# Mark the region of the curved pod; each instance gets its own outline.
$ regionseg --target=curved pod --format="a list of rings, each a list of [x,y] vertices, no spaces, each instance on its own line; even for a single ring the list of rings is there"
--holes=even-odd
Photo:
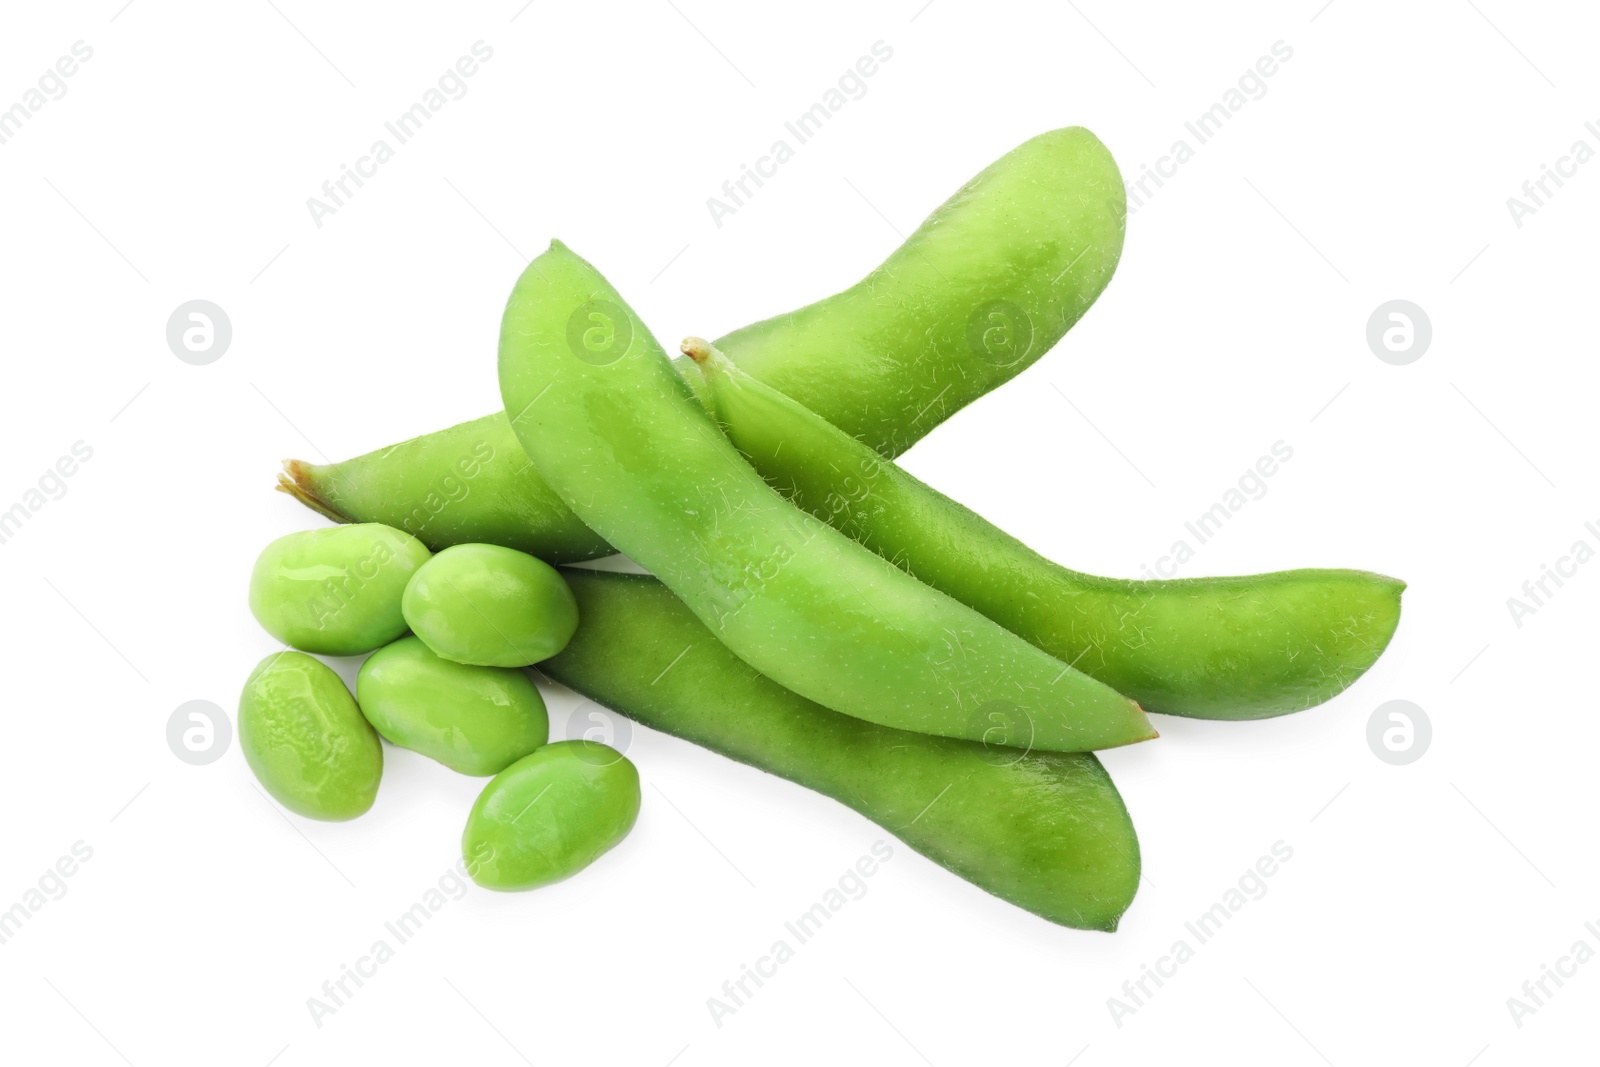
[[[886,728],[827,710],[762,676],[727,650],[662,583],[645,576],[574,570],[564,572],[579,601],[583,621],[568,648],[541,667],[550,677],[634,720],[820,792],[870,819],[916,851],[978,887],[1054,923],[1081,929],[1114,931],[1140,885],[1140,849],[1129,813],[1109,776],[1094,755],[1028,752]]]
[[[786,502],[746,463],[691,394],[647,329],[592,266],[556,242],[521,275],[502,322],[500,372],[502,395],[524,449],[545,479],[589,526],[663,580],[730,649],[765,675],[826,707],[885,725],[954,737],[982,738],[1000,717],[1018,744],[1058,751],[1086,751],[1144,740],[1156,735],[1138,705],[1024,642],[976,612],[915,580],[858,544]]]
[[[700,393],[737,449],[787,498],[927,584],[972,607],[1031,643],[1155,711],[1211,719],[1255,719],[1298,711],[1329,699],[1357,680],[1384,651],[1398,624],[1403,581],[1356,570],[1307,569],[1248,576],[1129,581],[1091,576],[1057,565],[963,506],[937,492],[793,400],[744,373],[705,342],[690,338],[683,346],[703,372]]]

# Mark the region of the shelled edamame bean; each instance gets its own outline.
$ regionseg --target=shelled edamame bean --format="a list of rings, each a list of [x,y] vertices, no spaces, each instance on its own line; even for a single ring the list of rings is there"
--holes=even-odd
[[[616,750],[592,741],[574,740],[547,745],[506,768],[487,785],[472,808],[462,838],[463,857],[477,862],[471,869],[474,880],[488,888],[503,890],[531,889],[559,881],[587,867],[624,838],[637,820],[641,799],[638,774],[632,763]]]
[[[259,556],[251,576],[249,602],[253,615],[270,634],[291,647],[309,652],[345,656],[369,652],[405,633],[407,626],[401,610],[403,593],[413,574],[431,554],[424,544],[402,531],[376,522],[291,533],[272,542]]]
[[[554,568],[527,554],[497,545],[470,544],[449,547],[425,562],[412,577],[405,590],[402,606],[405,620],[426,645],[440,656],[460,663],[485,666],[514,667],[534,664],[560,651],[579,624],[573,595]]]
[[[427,756],[462,774],[484,776],[496,774],[545,743],[549,727],[545,704],[533,681],[522,670],[461,664],[440,657],[413,635],[376,650],[362,665],[357,679],[357,700],[362,714],[386,740]]]
[[[290,810],[310,818],[333,821],[350,819],[365,813],[374,803],[383,767],[382,748],[374,728],[362,716],[343,681],[332,669],[309,655],[287,650],[264,658],[248,678],[240,698],[237,719],[240,746],[253,773],[272,796]]]

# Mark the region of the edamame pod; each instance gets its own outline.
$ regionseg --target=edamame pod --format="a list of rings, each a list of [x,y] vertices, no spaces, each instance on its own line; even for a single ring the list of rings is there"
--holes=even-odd
[[[1211,719],[1252,719],[1291,713],[1325,701],[1355,682],[1385,649],[1398,623],[1403,582],[1364,571],[1309,569],[1239,577],[1127,581],[1090,576],[1058,566],[968,509],[939,493],[785,395],[746,374],[705,341],[691,337],[682,347],[703,372],[700,394],[739,451],[787,498],[929,585],[959,600],[1064,662],[1068,662],[1154,711]]]
[[[267,632],[293,648],[328,655],[357,655],[380,647],[407,631],[401,608],[403,593],[411,577],[431,553],[420,541],[397,529],[376,522],[291,533],[271,542],[257,559],[250,581],[249,602],[252,613]]]
[[[383,767],[382,746],[340,677],[319,660],[299,652],[285,651],[264,658],[248,678],[240,698],[237,718],[240,746],[248,764],[268,793],[290,810],[310,818],[334,821],[351,819],[369,810],[375,798]]]
[[[391,743],[419,752],[460,773],[478,776],[495,775],[548,740],[548,718],[544,702],[529,674],[519,669],[463,665],[438,656],[414,635],[395,642],[373,653],[363,664],[357,678],[357,699],[362,715]]]
[[[507,767],[486,786],[471,810],[462,838],[462,851],[474,880],[486,888],[502,890],[532,889],[564,879],[582,870],[620,842],[635,824],[642,800],[637,769],[623,755],[605,745],[582,739],[549,744]]]
[[[866,278],[843,292],[792,312],[735,331],[718,341],[719,348],[752,376],[804,401],[815,412],[885,456],[896,456],[957,410],[1019,374],[1057,343],[1103,291],[1120,259],[1125,229],[1125,186],[1109,151],[1091,132],[1075,126],[1038,135],[1000,158],[962,187]]]
[[[1124,185],[1111,155],[1091,132],[1075,126],[1036,136],[991,164],[930,215],[910,238],[859,284],[817,303],[737,330],[717,342],[732,360],[888,455],[899,454],[956,411],[1019,373],[1050,349],[1103,291],[1120,257],[1124,232]],[[526,461],[502,411],[332,465],[286,460],[277,488],[337,522],[377,521],[406,530],[435,550],[471,541],[506,545],[555,564],[598,558],[614,550],[577,518]]]
[[[580,605],[582,623],[565,651],[540,666],[552,679],[647,726],[689,741],[831,797],[886,829],[906,845],[978,887],[1049,921],[1074,928],[1112,931],[1134,897],[1140,878],[1140,850],[1129,813],[1110,778],[1094,755],[1029,752],[890,729],[829,711],[762,676],[728,651],[669,590],[650,577],[580,570],[564,571]]]
[[[519,278],[502,320],[499,374],[503,399],[524,450],[550,485],[587,524],[661,579],[741,658],[780,684],[833,709],[884,725],[953,737],[982,738],[997,716],[1028,726],[1019,744],[1056,751],[1085,751],[1131,743],[1156,736],[1142,710],[1115,691],[1045,654],[971,609],[932,589],[785,501],[745,462],[690,392],[650,333],[597,270],[556,241]]]
[[[320,465],[285,459],[277,488],[338,523],[381,523],[407,531],[436,551],[466,543],[492,543],[519,550],[551,563],[583,562],[615,551],[571,512],[527,460],[502,410],[494,414],[337,463]]]

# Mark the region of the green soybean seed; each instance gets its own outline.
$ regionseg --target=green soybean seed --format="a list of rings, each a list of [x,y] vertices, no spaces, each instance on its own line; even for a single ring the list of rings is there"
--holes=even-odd
[[[528,457],[580,518],[668,585],[740,657],[776,681],[832,709],[885,725],[954,737],[982,738],[996,715],[1028,724],[1020,744],[1057,751],[1086,751],[1149,739],[1156,734],[1137,705],[915,579],[782,499],[743,459],[695,400],[650,333],[594,268],[557,242],[525,270],[509,300],[502,325],[500,359],[501,394]]]
[[[362,713],[387,741],[427,756],[460,773],[475,776],[492,776],[545,743],[548,737],[548,717],[542,697],[526,673],[517,669],[465,665],[436,656],[417,636],[399,640],[373,653],[362,666],[357,679],[357,699]]]
[[[292,533],[270,543],[257,559],[250,582],[249,603],[253,615],[272,636],[296,649],[329,655],[357,655],[384,645],[407,631],[400,604],[408,581],[431,553],[420,541],[401,531],[374,522]]]
[[[497,545],[472,544],[450,547],[425,562],[412,577],[404,593],[402,612],[412,631],[439,656],[465,664],[505,667],[529,666],[555,654],[563,648],[578,625],[577,607],[570,590],[554,568],[527,554]]]
[[[268,792],[289,810],[310,818],[334,821],[351,819],[366,812],[374,802],[383,766],[381,743],[339,676],[322,662],[298,652],[286,651],[265,657],[248,678],[240,698],[238,713],[239,742],[247,763]]]
[[[1063,568],[915,478],[798,403],[746,374],[704,341],[691,337],[683,346],[704,374],[700,392],[736,448],[787,498],[933,587],[970,606],[1041,649],[1134,699],[1148,710],[1208,719],[1255,719],[1298,711],[1329,699],[1359,678],[1384,651],[1398,624],[1404,582],[1364,571],[1310,569],[1237,577],[1129,581],[1097,577]]]
[[[643,724],[797,783],[840,802],[892,833],[906,845],[980,888],[1055,923],[1082,929],[1114,930],[1140,884],[1140,847],[1128,812],[1106,770],[1092,754],[1061,754],[999,747],[1006,737],[994,736],[988,745],[890,729],[830,711],[783,688],[740,661],[660,582],[645,576],[572,570],[564,572],[578,598],[583,621],[569,647],[540,668],[557,681]]]
[[[1023,371],[1058,342],[1110,281],[1123,246],[1125,193],[1122,179],[1106,147],[1083,128],[1064,128],[1037,135],[989,165],[933,212],[907,241],[861,282],[825,300],[735,331],[716,342],[731,359],[887,455],[900,453],[962,407]],[[615,550],[583,523],[528,464],[503,411],[331,465],[287,461],[277,487],[337,522],[386,522],[414,534],[434,549],[482,541],[517,548],[553,564],[593,559]]]
[[[596,742],[576,740],[550,744],[512,764],[488,783],[471,810],[462,839],[462,853],[476,882],[487,888],[502,890],[530,889],[559,881],[587,867],[624,838],[636,821],[641,801],[638,771],[620,752]]]

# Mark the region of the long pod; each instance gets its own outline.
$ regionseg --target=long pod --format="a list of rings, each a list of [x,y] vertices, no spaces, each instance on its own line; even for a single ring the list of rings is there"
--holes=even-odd
[[[895,730],[834,713],[777,685],[736,658],[658,581],[642,576],[571,570],[564,572],[579,602],[582,622],[567,649],[538,667],[551,678],[639,722],[830,796],[888,830],[913,849],[988,892],[1053,922],[1080,929],[1113,930],[1139,888],[1139,845],[1127,810],[1110,778],[1094,755],[1022,751]]]
[[[889,455],[898,455],[963,406],[1014,377],[1054,346],[1100,294],[1114,272],[1124,241],[1125,189],[1112,156],[1091,132],[1074,126],[1036,136],[1001,157],[961,187],[877,268],[853,287],[805,307],[737,330],[717,342],[730,358]],[[454,544],[484,542],[520,549],[553,564],[606,556],[613,550],[572,513],[524,458],[502,411],[498,413],[337,463],[320,465],[288,460],[278,488],[338,522],[376,521],[408,531],[436,551]]]
[[[557,241],[518,278],[502,320],[499,375],[503,400],[523,449],[547,482],[584,522],[661,579],[736,655],[781,685],[836,711],[888,726],[953,737],[981,738],[1003,719],[1019,746],[1081,752],[1149,739],[1155,735],[1139,706],[921,582],[784,500],[746,463],[693,395],[649,332],[600,273]]]
[[[1090,576],[1055,564],[952,499],[947,498],[795,401],[743,372],[708,343],[691,337],[682,347],[702,371],[698,391],[738,450],[788,499],[921,580],[968,605],[1026,640],[1156,711],[1209,719],[1254,719],[1289,713],[1323,702],[1352,684],[1382,654],[1398,624],[1403,581],[1357,570],[1305,569],[1250,576],[1132,581]]]

